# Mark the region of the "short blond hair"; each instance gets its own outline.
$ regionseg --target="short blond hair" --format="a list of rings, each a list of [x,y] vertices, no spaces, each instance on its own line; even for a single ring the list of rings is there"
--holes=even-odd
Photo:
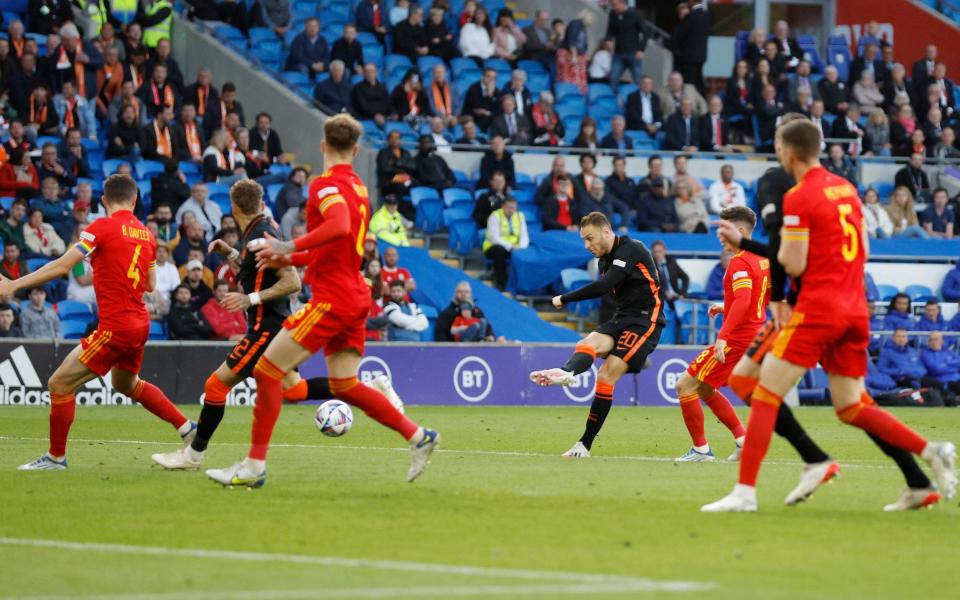
[[[252,216],[260,213],[263,194],[263,189],[256,181],[249,179],[243,179],[234,183],[230,189],[230,196],[232,201],[240,210],[243,214]]]
[[[323,126],[325,146],[337,152],[348,152],[353,150],[363,132],[363,128],[359,122],[351,116],[347,114],[342,113],[331,117],[326,120]]]

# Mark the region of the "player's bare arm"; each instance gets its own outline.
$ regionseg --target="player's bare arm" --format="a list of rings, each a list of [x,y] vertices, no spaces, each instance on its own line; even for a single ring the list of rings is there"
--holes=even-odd
[[[211,242],[208,247],[208,253],[216,253],[226,258],[233,263],[238,264],[240,253],[237,249],[232,247],[220,238]]]
[[[278,281],[273,285],[263,290],[258,293],[258,303],[266,303],[299,292],[301,288],[301,282],[296,270],[291,267],[284,267],[278,271]],[[252,294],[232,292],[227,295],[222,303],[223,307],[232,312],[245,310],[254,304]]]
[[[144,285],[144,292],[153,292],[156,288],[157,279],[156,278],[156,268],[155,263],[151,263],[150,267],[148,270],[148,274],[146,282]]]
[[[802,275],[806,268],[807,264],[807,254],[809,250],[809,239],[797,239],[797,236],[793,236],[784,228],[781,233],[781,245],[777,257],[778,261],[783,265],[788,275],[795,277]]]
[[[55,279],[66,276],[75,266],[84,260],[83,254],[75,248],[71,248],[60,257],[51,262],[44,265],[35,271],[15,280],[9,280],[0,276],[0,296],[13,296],[18,290],[37,287]]]

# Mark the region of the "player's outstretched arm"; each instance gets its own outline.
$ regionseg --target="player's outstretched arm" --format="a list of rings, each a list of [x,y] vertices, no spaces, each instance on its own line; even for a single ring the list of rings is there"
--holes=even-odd
[[[67,275],[76,265],[84,260],[84,255],[75,248],[71,248],[60,257],[44,265],[35,271],[17,279],[11,280],[0,277],[0,296],[13,296],[19,289],[31,289],[42,285],[50,281]]]
[[[781,232],[781,244],[777,257],[778,261],[782,264],[788,275],[795,277],[802,275],[806,268],[807,264],[807,254],[809,250],[809,236],[788,229],[790,228],[784,227]]]
[[[567,293],[559,297],[561,304],[567,304],[584,300],[592,299],[601,297],[625,281],[627,277],[627,273],[620,269],[615,269],[611,268],[602,278],[587,285]]]

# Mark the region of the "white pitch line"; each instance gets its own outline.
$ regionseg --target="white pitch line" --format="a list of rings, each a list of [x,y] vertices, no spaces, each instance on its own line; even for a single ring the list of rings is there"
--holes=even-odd
[[[357,450],[395,452],[408,452],[408,448],[394,447],[379,447],[356,445],[330,444],[294,444],[272,443],[270,448]],[[542,458],[559,458],[559,454],[536,452],[480,450],[465,450],[440,448],[435,452],[444,453],[483,456],[525,457]],[[102,443],[173,446],[174,442],[150,440],[92,439],[71,439],[70,443]],[[672,463],[677,461],[674,457],[654,456],[603,455],[594,457],[604,460],[643,462],[661,462]],[[885,469],[889,467],[888,463],[872,461],[845,461],[839,464],[843,467]],[[0,441],[28,441],[49,442],[48,438],[9,436],[0,436]],[[765,460],[763,464],[778,465],[802,465],[800,460],[776,460]],[[216,442],[214,446],[240,447],[247,448],[249,443],[223,442]],[[718,460],[715,464],[724,464],[728,461]]]
[[[619,586],[646,591],[701,591],[712,588],[714,584],[689,581],[656,580],[644,578],[558,571],[546,571],[510,568],[367,559],[281,553],[251,552],[193,548],[180,548],[85,542],[76,542],[42,539],[0,537],[0,545],[41,548],[85,552],[100,552],[116,554],[176,557],[257,562],[278,562],[328,567],[425,573],[439,575],[455,575],[486,578],[500,578],[530,581],[563,582],[574,584],[598,586]]]

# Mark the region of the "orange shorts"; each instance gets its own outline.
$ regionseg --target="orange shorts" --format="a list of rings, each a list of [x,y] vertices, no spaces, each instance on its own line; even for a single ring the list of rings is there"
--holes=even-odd
[[[136,329],[111,331],[111,330],[98,329],[87,337],[81,340],[82,351],[79,358],[82,363],[93,372],[102,377],[115,367],[133,373],[139,373],[142,365],[145,345],[149,336],[149,326]]]
[[[715,347],[711,346],[705,349],[687,368],[687,373],[699,381],[717,390],[726,384],[732,371],[746,351],[746,347],[736,347],[728,345],[725,349],[724,354],[725,361],[721,364],[714,356]]]
[[[773,345],[772,352],[774,356],[808,369],[814,368],[819,362],[827,373],[854,378],[865,377],[867,370],[867,350],[870,337],[868,316],[820,315],[810,315],[794,311],[792,318],[782,329]]]
[[[774,321],[769,320],[759,329],[754,339],[748,348],[746,354],[754,363],[758,365],[762,364],[763,359],[773,346],[779,333],[776,328]]]
[[[284,321],[283,327],[291,332],[292,339],[310,352],[316,353],[322,348],[326,357],[346,349],[354,349],[362,356],[364,349],[366,326],[366,319],[369,312],[369,305],[361,306],[346,306],[342,304],[335,305],[328,302],[311,301]]]

